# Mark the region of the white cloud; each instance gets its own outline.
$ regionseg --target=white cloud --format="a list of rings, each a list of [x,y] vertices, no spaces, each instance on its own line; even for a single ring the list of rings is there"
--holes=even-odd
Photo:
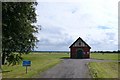
[[[38,38],[40,41],[38,45],[39,49],[38,50],[69,50],[69,44],[70,46],[72,42],[80,36],[81,37],[92,47],[92,50],[117,50],[118,38],[118,0],[76,0],[62,1],[56,2],[58,1],[54,1],[48,2],[50,1],[44,1],[40,0],[37,7],[37,11],[38,17],[37,15],[38,22],[36,23],[42,25],[42,30],[37,34]],[[43,42],[41,40],[46,40],[46,42],[46,43]],[[58,47],[55,47],[59,45],[59,49]],[[47,42],[49,43],[47,44],[46,44]]]

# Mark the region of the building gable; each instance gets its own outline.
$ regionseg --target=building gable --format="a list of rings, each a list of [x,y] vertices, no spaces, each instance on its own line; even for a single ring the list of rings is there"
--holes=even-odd
[[[87,47],[91,48],[88,44],[79,37],[70,47],[70,48],[73,47]]]

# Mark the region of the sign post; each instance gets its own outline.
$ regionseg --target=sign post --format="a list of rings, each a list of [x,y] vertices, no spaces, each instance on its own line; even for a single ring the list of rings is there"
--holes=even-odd
[[[24,60],[23,62],[23,66],[25,66],[26,68],[26,75],[27,73],[27,67],[29,66],[31,66],[31,61],[27,60]]]
[[[27,65],[26,67],[26,75],[27,73]]]

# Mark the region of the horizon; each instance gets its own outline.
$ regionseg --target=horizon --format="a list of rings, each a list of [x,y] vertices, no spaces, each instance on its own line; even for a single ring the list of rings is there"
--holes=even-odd
[[[71,52],[69,51],[37,51],[40,52]],[[112,51],[112,50],[108,52],[119,51],[120,51],[120,50],[114,50]],[[94,51],[89,51],[92,52],[96,52]],[[108,51],[104,51],[102,52],[106,52]],[[34,49],[33,53],[35,51]],[[97,52],[98,52],[98,51],[97,50]]]

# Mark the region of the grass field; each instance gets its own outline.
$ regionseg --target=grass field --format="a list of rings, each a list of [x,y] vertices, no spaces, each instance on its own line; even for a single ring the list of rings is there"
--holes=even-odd
[[[28,74],[26,74],[25,70],[26,68],[22,66],[22,62],[18,65],[12,66],[8,66],[6,65],[2,66],[3,73],[2,74],[3,78],[29,78],[34,76],[41,72],[46,70],[52,67],[57,64],[61,61],[61,58],[68,58],[69,56],[69,54],[65,53],[38,53],[34,54],[36,53],[32,53],[28,55],[23,55],[24,60],[31,60],[32,62],[32,63],[31,67],[28,67]],[[90,62],[88,65],[92,76],[95,78],[114,78],[118,77],[118,64],[115,62]],[[92,58],[97,59],[118,60],[118,54],[101,54],[101,53],[99,54],[93,53],[89,56]]]
[[[91,53],[90,56],[90,58],[97,59],[110,60],[118,60],[119,59],[120,61],[120,57],[118,57],[118,54],[113,53],[109,53],[105,54],[104,52],[104,54],[100,53]]]
[[[62,53],[61,54],[59,53],[55,53],[57,54],[53,53],[49,54],[50,53],[43,53],[45,54],[40,53],[39,54],[35,54],[23,55],[24,60],[31,60],[32,62],[32,63],[31,67],[28,67],[28,71],[27,75],[25,71],[26,69],[26,68],[22,66],[22,62],[18,65],[12,66],[8,66],[6,65],[2,66],[3,73],[2,74],[3,78],[28,78],[33,76],[39,73],[40,72],[44,71],[60,62],[62,60],[59,58],[67,57],[70,55],[68,54],[63,53],[65,54]]]
[[[120,65],[120,64],[117,63],[119,62],[89,62],[88,66],[91,74],[93,78],[118,78],[118,68]],[[120,60],[118,56],[118,54],[112,54],[114,53],[110,54],[112,53],[106,54],[97,53],[93,53],[89,56],[91,56],[91,58],[95,59],[110,60],[118,60],[119,59]]]

